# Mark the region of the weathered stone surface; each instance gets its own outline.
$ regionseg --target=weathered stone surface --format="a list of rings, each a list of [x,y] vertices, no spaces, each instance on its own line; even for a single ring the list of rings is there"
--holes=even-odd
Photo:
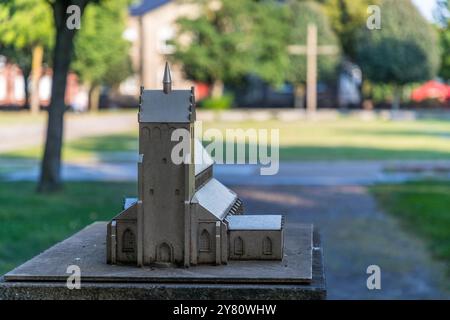
[[[194,280],[186,275],[194,273],[196,269],[205,268],[218,269],[222,266],[202,266],[185,269],[178,268],[158,269],[162,272],[175,272],[171,276],[178,277],[180,273],[185,275],[185,281],[176,278],[166,279],[168,281],[158,281],[150,277],[141,277],[133,280],[130,276],[120,278],[120,268],[126,269],[127,274],[131,271],[148,273],[156,269],[106,265],[104,261],[104,240],[100,245],[88,244],[87,240],[79,236],[88,231],[94,233],[104,229],[104,223],[96,223],[70,238],[41,254],[41,259],[45,253],[48,260],[44,266],[33,265],[39,256],[31,260],[0,279],[0,299],[324,299],[326,295],[325,281],[322,262],[322,252],[318,234],[314,232],[314,241],[312,253],[312,278],[309,283],[302,281],[286,281],[286,277],[277,282],[265,282],[264,277],[259,278],[257,274],[266,268],[249,267],[253,274],[252,278],[236,281],[231,278],[228,282],[221,280],[215,282],[211,275],[206,274],[207,282]],[[119,271],[110,275],[119,277],[116,281],[114,277],[104,278],[101,282],[91,280],[83,269],[92,270],[87,262],[100,262],[105,266]],[[80,265],[82,272],[81,290],[69,290],[66,286],[66,267],[69,262]],[[99,256],[93,256],[91,260],[83,254],[73,256],[73,251],[65,252],[64,248],[71,241],[77,244],[83,253],[84,248],[90,248],[85,254],[97,251]],[[48,278],[51,270],[46,270],[50,265],[54,266],[52,270],[65,270],[52,277]],[[249,263],[241,261],[237,261],[227,266],[227,270],[234,270],[231,265]],[[273,263],[265,261],[256,264],[265,265]],[[299,248],[290,250],[288,242],[286,249],[296,252]],[[49,253],[58,255],[52,258]],[[247,269],[243,266],[241,271]],[[302,266],[297,264],[297,268]]]
[[[112,281],[125,282],[178,282],[201,283],[254,283],[258,284],[266,282],[281,283],[309,283],[312,278],[312,260],[311,256],[312,248],[312,225],[301,225],[297,236],[286,247],[284,254],[283,261],[231,261],[226,265],[200,265],[187,268],[164,268],[148,267],[138,268],[134,265],[107,265],[105,255],[106,223],[97,221],[66,240],[54,246],[8,273],[4,276],[6,281],[66,281],[68,275],[66,271],[68,266],[75,265],[81,267],[81,281],[108,282]]]

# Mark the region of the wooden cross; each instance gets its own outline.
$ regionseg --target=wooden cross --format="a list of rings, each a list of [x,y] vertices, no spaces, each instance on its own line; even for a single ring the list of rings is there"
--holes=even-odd
[[[307,60],[307,96],[306,107],[308,112],[313,113],[317,110],[317,55],[321,54],[324,55],[333,55],[338,53],[338,46],[326,45],[318,46],[317,25],[310,23],[307,27],[307,42],[306,46],[300,45],[292,45],[288,46],[288,53],[295,55],[301,55],[306,54]]]

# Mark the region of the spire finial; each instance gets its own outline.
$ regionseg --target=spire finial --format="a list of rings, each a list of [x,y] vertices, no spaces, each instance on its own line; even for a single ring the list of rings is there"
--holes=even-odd
[[[167,94],[171,92],[172,88],[172,82],[171,77],[170,70],[168,62],[166,62],[165,67],[163,79],[163,92]]]

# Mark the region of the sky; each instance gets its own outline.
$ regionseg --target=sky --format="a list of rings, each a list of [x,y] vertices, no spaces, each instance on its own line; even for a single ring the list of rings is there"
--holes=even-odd
[[[433,21],[433,11],[436,6],[436,0],[413,0],[412,2],[418,7],[421,12],[429,21]]]

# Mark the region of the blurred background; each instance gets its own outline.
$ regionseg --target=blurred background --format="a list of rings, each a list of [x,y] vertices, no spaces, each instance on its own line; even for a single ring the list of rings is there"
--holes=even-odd
[[[450,76],[450,22],[449,2],[445,0],[264,0],[199,0],[195,1],[171,0],[13,0],[0,3],[0,275],[96,220],[108,220],[119,211],[124,197],[136,195],[137,113],[141,85],[146,89],[161,88],[165,62],[170,61],[174,89],[195,87],[198,117],[206,128],[280,129],[280,172],[274,176],[260,176],[257,165],[218,165],[215,175],[241,195],[250,213],[274,211],[286,213],[288,223],[312,222],[321,229],[330,298],[394,298],[415,299],[450,298]],[[373,264],[381,266],[382,290],[368,290],[366,268]]]

